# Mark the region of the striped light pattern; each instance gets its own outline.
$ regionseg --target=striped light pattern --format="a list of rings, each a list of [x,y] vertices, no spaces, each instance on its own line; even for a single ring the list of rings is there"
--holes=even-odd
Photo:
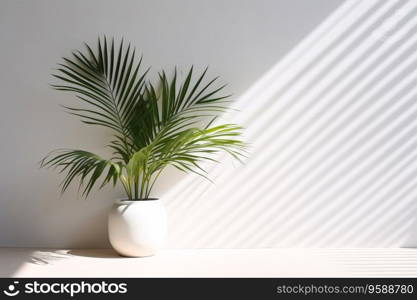
[[[246,140],[251,144],[249,157],[243,166],[222,157],[222,164],[206,166],[215,184],[191,175],[186,177],[163,195],[170,214],[170,246],[181,248],[339,247],[388,247],[417,245],[417,1],[347,0],[334,12],[233,104],[240,112],[223,116],[224,120],[238,122],[246,127]]]

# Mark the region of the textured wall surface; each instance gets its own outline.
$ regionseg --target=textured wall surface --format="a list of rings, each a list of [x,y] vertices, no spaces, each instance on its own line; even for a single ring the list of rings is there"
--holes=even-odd
[[[48,86],[50,75],[60,58],[87,42],[94,43],[99,33],[130,40],[144,56],[144,62],[156,71],[163,67],[171,71],[176,64],[181,70],[193,64],[199,68],[209,65],[211,76],[219,75],[234,95],[234,106],[241,111],[224,116],[224,120],[242,123],[246,128],[246,138],[251,144],[250,155],[243,166],[224,158],[221,165],[207,167],[215,184],[168,170],[153,194],[165,200],[170,218],[170,247],[244,248],[271,247],[358,247],[412,246],[417,244],[417,163],[416,104],[417,82],[417,1],[336,1],[332,0],[262,1],[21,1],[2,0],[0,4],[0,38],[2,45],[0,58],[1,108],[0,112],[1,164],[0,175],[0,246],[87,247],[107,247],[106,214],[114,198],[122,196],[120,190],[102,189],[87,200],[78,199],[75,186],[61,197],[57,187],[61,178],[54,171],[38,170],[36,162],[51,149],[62,147],[81,148],[104,153],[103,146],[109,133],[97,128],[88,128],[61,110],[58,105],[74,101],[74,97],[51,90]]]

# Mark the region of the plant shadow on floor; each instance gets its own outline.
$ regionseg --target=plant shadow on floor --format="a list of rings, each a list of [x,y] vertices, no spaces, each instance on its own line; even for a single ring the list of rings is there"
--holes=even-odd
[[[50,262],[58,261],[64,259],[66,259],[68,255],[67,255],[66,251],[62,250],[41,250],[33,252],[28,256],[27,262],[32,264],[39,265],[46,265],[52,263]]]
[[[26,261],[31,264],[40,265],[38,266],[52,264],[61,260],[66,259],[77,257],[86,258],[122,258],[119,254],[112,249],[72,249],[68,250],[42,250],[36,251],[32,253],[27,257]]]

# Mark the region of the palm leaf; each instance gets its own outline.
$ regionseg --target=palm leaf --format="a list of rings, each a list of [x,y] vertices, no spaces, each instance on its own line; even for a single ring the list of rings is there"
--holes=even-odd
[[[80,188],[84,186],[82,194],[87,197],[92,188],[96,183],[99,178],[105,171],[107,168],[107,173],[100,187],[112,181],[114,186],[119,179],[123,168],[122,163],[115,163],[110,160],[106,160],[93,153],[82,150],[63,149],[59,150],[56,150],[47,155],[40,163],[40,167],[51,167],[59,170],[60,173],[67,172],[61,184],[62,192],[65,192],[71,182],[77,177],[80,179]]]
[[[131,51],[131,46],[123,47],[123,40],[120,44],[117,56],[114,50],[114,39],[109,46],[106,37],[98,40],[97,54],[86,43],[87,53],[74,52],[72,58],[64,58],[65,64],[59,64],[58,73],[52,75],[61,81],[61,84],[56,84],[52,86],[58,90],[74,92],[80,100],[89,105],[92,108],[77,108],[65,106],[69,113],[80,117],[83,122],[87,124],[104,126],[116,132],[116,139],[121,144],[117,151],[120,157],[126,158],[132,152],[128,127],[134,115],[131,114],[131,109],[140,100],[145,81],[147,71],[140,73],[141,59],[135,63],[135,50]]]
[[[208,178],[207,173],[202,166],[202,162],[217,162],[216,158],[219,153],[226,152],[238,160],[245,155],[245,144],[240,139],[242,127],[232,124],[212,126],[218,115],[228,110],[228,95],[221,94],[226,85],[217,85],[218,77],[206,81],[207,69],[197,76],[192,66],[181,83],[176,68],[171,77],[163,70],[158,75],[158,83],[147,82],[146,77],[149,70],[141,71],[142,58],[136,61],[136,50],[122,40],[117,46],[113,38],[110,42],[105,37],[98,40],[96,51],[87,44],[84,52],[74,51],[71,57],[63,59],[64,63],[58,64],[57,73],[52,75],[60,82],[52,85],[57,90],[75,93],[77,99],[84,103],[83,107],[68,105],[62,106],[70,113],[81,118],[83,123],[105,127],[113,131],[113,138],[108,145],[113,151],[113,156],[108,160],[85,150],[60,150],[52,152],[41,161],[41,166],[56,168],[65,175],[61,187],[64,192],[77,177],[83,190],[83,195],[87,196],[95,185],[101,181],[100,188],[110,182],[114,184],[121,183],[129,199],[148,198],[156,181],[168,164],[184,172],[192,172]],[[201,122],[209,120],[203,127]]]

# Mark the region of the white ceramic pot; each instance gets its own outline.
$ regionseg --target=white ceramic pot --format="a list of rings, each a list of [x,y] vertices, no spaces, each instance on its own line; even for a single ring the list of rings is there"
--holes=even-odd
[[[149,256],[154,255],[163,244],[165,240],[167,231],[167,219],[165,209],[161,200],[157,199],[150,199],[148,200],[131,201],[129,200],[117,200],[112,207],[108,219],[108,230],[110,242],[113,248],[120,254],[124,256],[137,257]]]

